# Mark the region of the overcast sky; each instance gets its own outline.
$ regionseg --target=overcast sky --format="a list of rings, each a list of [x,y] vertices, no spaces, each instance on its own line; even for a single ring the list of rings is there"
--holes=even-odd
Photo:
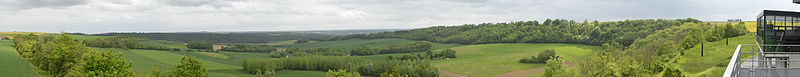
[[[536,20],[543,20],[548,18],[563,19],[569,19],[579,21],[586,20],[613,21],[631,19],[671,19],[691,17],[705,21],[723,21],[727,19],[741,19],[747,21],[753,21],[760,11],[767,9],[800,11],[800,5],[791,3],[791,0],[0,0],[0,32],[16,31],[39,32],[58,32],[62,31],[71,32],[97,33],[114,32],[171,32],[194,31],[274,31],[297,30],[328,30],[351,29],[406,29],[445,25],[473,24],[489,22],[502,22]]]

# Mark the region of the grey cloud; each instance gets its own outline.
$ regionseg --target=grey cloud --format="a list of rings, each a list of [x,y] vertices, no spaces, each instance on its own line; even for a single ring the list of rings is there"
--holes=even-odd
[[[0,31],[9,31],[13,30],[28,31],[56,32],[61,30],[97,33],[119,31],[230,31],[242,30],[259,31],[294,30],[355,29],[405,28],[416,28],[443,25],[449,25],[472,24],[488,22],[501,22],[535,20],[543,20],[549,18],[579,20],[590,20],[609,21],[629,19],[654,19],[659,18],[670,19],[691,17],[703,20],[723,20],[731,18],[739,18],[745,20],[752,20],[759,10],[771,9],[800,11],[799,5],[788,2],[748,0],[95,0],[59,3],[27,4],[34,1],[10,0],[0,0],[0,10],[7,8],[22,8],[17,6],[56,8],[60,9],[32,9],[18,12],[0,11],[0,26],[12,28],[0,28]]]
[[[10,0],[6,1],[0,1],[2,8],[18,10],[22,9],[41,8],[60,8],[78,5],[82,5],[87,4],[88,1],[86,0]]]

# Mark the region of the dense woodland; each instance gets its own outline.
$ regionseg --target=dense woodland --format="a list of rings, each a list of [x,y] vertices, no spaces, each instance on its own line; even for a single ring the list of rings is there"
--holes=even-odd
[[[381,54],[402,53],[422,52],[429,51],[431,50],[432,42],[424,41],[417,41],[413,42],[409,42],[397,44],[381,47],[364,47],[356,48],[349,50],[333,48],[318,48],[301,50],[298,48],[290,48],[285,51],[295,55],[320,55],[341,56],[347,56],[352,55],[357,56],[374,55]]]
[[[19,53],[25,59],[36,67],[37,72],[45,76],[62,77],[134,77],[134,73],[131,67],[131,63],[124,58],[119,54],[113,52],[113,49],[108,51],[96,51],[88,47],[81,42],[74,39],[68,34],[63,33],[56,35],[47,35],[41,36],[32,34],[28,35],[16,36],[14,39],[14,47]],[[160,75],[152,75],[158,77],[194,76],[195,77],[208,76],[204,66],[196,60],[197,59],[185,57],[176,68],[168,73]],[[116,44],[127,45],[124,43],[113,43]],[[123,48],[128,46],[119,46]],[[120,45],[112,45],[116,47]]]
[[[475,44],[494,43],[574,43],[596,45],[600,45],[605,43],[616,42],[626,46],[632,44],[637,39],[643,38],[659,30],[680,25],[684,23],[695,23],[701,21],[694,19],[688,18],[686,19],[671,20],[657,19],[631,20],[608,22],[600,22],[596,21],[590,22],[585,20],[581,23],[572,20],[556,19],[548,19],[542,22],[538,21],[522,21],[507,23],[493,23],[471,24],[467,24],[455,26],[439,26],[401,31],[388,32],[365,34],[357,34],[344,36],[340,36],[317,40],[340,40],[358,38],[364,39],[385,38],[403,38],[408,39],[447,43]]]
[[[201,32],[197,32],[195,33],[112,33],[98,34],[94,34],[94,36],[130,36],[148,38],[154,40],[162,40],[182,42],[202,41],[206,42],[217,43],[266,43],[280,41],[302,39],[313,39],[329,37],[334,35],[319,34],[307,33],[281,32],[239,32],[223,33]]]
[[[116,48],[135,49],[143,49],[154,50],[173,51],[179,51],[182,49],[163,46],[147,45],[140,43],[143,41],[147,41],[150,39],[144,38],[134,37],[118,36],[117,37],[105,38],[96,39],[92,40],[86,40],[82,42],[85,44],[91,47],[110,48]]]

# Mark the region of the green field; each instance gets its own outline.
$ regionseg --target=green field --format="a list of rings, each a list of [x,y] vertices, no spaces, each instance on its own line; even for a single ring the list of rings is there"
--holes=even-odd
[[[726,67],[738,44],[754,44],[755,33],[749,33],[749,34],[731,38],[730,37],[727,45],[725,44],[725,40],[721,40],[717,41],[704,43],[704,47],[703,56],[701,56],[701,49],[700,45],[696,45],[696,46],[685,51],[685,55],[681,56],[681,57],[678,63],[681,64],[683,70],[689,73],[690,76],[708,76],[717,77],[721,76],[724,72]],[[750,49],[748,48],[743,48],[744,49]]]
[[[29,63],[22,58],[11,46],[14,43],[10,40],[0,40],[0,72],[2,72],[2,74],[0,74],[0,77],[31,77],[38,76],[38,75],[35,71],[35,69],[32,64]]]
[[[143,76],[150,72],[151,69],[155,68],[159,68],[165,71],[168,69],[174,68],[175,65],[179,63],[180,59],[183,55],[173,54],[166,51],[149,50],[145,50],[129,49],[128,50],[122,49],[115,49],[113,52],[122,53],[124,58],[131,62],[132,62],[132,66],[138,77],[139,76]],[[234,65],[225,64],[209,61],[202,59],[200,59],[208,71],[210,76],[217,77],[232,77],[249,76],[253,76],[252,74],[248,74],[243,71],[242,67]],[[98,51],[107,51],[107,48],[97,48]]]
[[[519,59],[536,55],[540,52],[547,49],[555,49],[557,55],[562,56],[569,62],[575,60],[575,57],[584,57],[593,54],[595,50],[599,49],[599,47],[595,46],[575,44],[542,43],[531,44],[523,43],[506,43],[504,44],[491,44],[469,45],[450,48],[457,52],[458,58],[438,61],[434,63],[442,70],[445,70],[463,75],[479,77],[486,77],[503,73],[534,68],[543,67],[545,64],[530,64],[518,63]]]
[[[351,39],[345,40],[331,41],[317,42],[303,43],[286,45],[293,48],[309,49],[314,48],[330,48],[349,49],[356,48],[364,46],[373,47],[379,47],[388,46],[390,45],[402,43],[414,41],[414,40],[403,39],[393,38],[385,38],[381,39]],[[433,47],[431,48],[436,49],[440,49],[461,46],[461,44],[450,44],[434,43]]]

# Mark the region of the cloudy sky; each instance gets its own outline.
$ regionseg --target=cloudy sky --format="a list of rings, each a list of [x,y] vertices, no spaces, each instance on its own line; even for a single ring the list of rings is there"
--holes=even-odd
[[[62,31],[71,32],[97,33],[114,32],[170,32],[193,31],[274,31],[297,30],[329,30],[352,29],[405,29],[444,25],[474,24],[488,22],[500,22],[538,20],[553,18],[559,19],[613,21],[629,19],[671,19],[691,17],[705,21],[723,21],[727,19],[742,19],[746,21],[752,21],[761,10],[767,9],[800,11],[800,4],[794,4],[789,0],[0,0],[0,32],[17,31],[40,32],[58,32]]]

